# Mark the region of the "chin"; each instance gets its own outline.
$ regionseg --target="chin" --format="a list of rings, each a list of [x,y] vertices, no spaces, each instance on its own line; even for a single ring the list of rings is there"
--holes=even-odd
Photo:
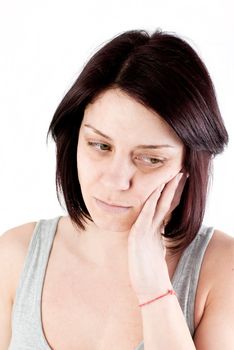
[[[92,217],[95,224],[98,228],[106,231],[117,232],[121,232],[130,231],[131,228],[133,224],[133,222],[121,222],[121,220],[113,219],[105,220],[103,219]]]
[[[88,202],[88,200],[86,205],[89,212],[95,225],[99,228],[106,231],[117,232],[122,232],[129,231],[136,220],[138,213],[134,210],[127,213],[115,213],[107,212],[101,208],[98,207],[95,203],[96,202]]]

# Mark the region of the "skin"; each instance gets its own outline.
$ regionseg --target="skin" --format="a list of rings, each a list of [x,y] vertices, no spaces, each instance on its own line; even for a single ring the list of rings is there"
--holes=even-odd
[[[132,228],[147,201],[155,190],[163,184],[164,190],[167,186],[183,168],[183,163],[185,148],[182,142],[171,127],[155,112],[147,108],[119,89],[110,89],[101,94],[91,103],[86,107],[79,134],[77,153],[78,175],[84,200],[90,214],[94,222],[87,222],[85,234],[80,234],[80,253],[88,260],[99,266],[126,268],[126,264],[129,263],[129,236]],[[97,205],[95,198],[107,202],[131,207],[126,212],[115,214],[106,212]],[[166,145],[171,146],[152,149],[136,148],[140,145]],[[103,134],[107,135],[111,140],[100,135],[97,130]],[[159,200],[154,198],[154,204]],[[163,189],[162,187],[159,196]]]

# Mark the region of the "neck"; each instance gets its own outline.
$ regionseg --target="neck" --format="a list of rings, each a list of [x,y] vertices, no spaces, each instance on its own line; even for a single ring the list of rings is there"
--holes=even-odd
[[[125,231],[115,232],[101,229],[91,222],[86,225],[85,231],[78,231],[72,223],[69,217],[63,218],[67,221],[66,225],[67,229],[67,235],[69,235],[70,246],[72,250],[77,256],[81,257],[83,261],[98,269],[116,271],[127,271],[128,267],[128,236],[130,231]],[[168,264],[173,262],[174,259],[169,255],[168,250],[165,259]]]
[[[93,263],[99,268],[106,267],[110,268],[114,267],[123,268],[127,266],[128,260],[128,239],[129,231],[125,231],[117,232],[106,230],[101,229],[94,224],[95,223],[91,223],[86,226],[86,230],[80,233],[78,236],[79,243],[82,250],[82,255],[86,257],[87,260]]]

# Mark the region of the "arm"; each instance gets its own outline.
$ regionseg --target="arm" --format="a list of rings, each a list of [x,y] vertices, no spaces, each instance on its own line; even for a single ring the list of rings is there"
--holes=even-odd
[[[36,223],[32,222],[11,229],[0,236],[0,350],[7,350],[9,346],[12,334],[12,311],[13,303],[17,286],[18,286],[20,274],[22,271],[25,258],[34,227]]]
[[[220,238],[218,242],[219,248],[216,249],[216,254],[213,254],[213,266],[214,276],[212,286],[208,295],[205,310],[202,318],[194,334],[194,341],[198,350],[229,350],[234,349],[234,239],[226,234],[226,238]]]
[[[221,235],[217,241],[211,255],[212,263],[211,287],[207,298],[203,316],[195,331],[193,338],[193,342],[181,309],[177,299],[174,295],[165,297],[142,307],[143,330],[144,336],[145,350],[155,349],[155,344],[162,350],[166,349],[181,350],[185,349],[210,350],[230,350],[234,348],[234,239],[228,235]]]
[[[164,244],[161,233],[164,232],[164,219],[177,205],[187,178],[186,174],[179,173],[168,182],[157,188],[146,201],[141,211],[130,232],[128,239],[129,261],[129,269],[131,284],[136,294],[140,304],[152,299],[163,294],[172,287],[165,258],[166,254],[166,247]],[[153,350],[157,349],[164,350],[194,350],[195,346],[178,301],[176,295],[170,295],[162,298],[142,307],[142,314],[144,345],[144,350]]]
[[[0,237],[0,350],[7,350],[10,342],[11,334],[11,321],[12,303],[10,289],[10,279],[11,273],[9,268],[11,263],[9,258],[9,254],[10,242],[8,235],[4,234]]]
[[[144,347],[145,350],[154,350],[157,348],[161,350],[166,350],[170,349],[177,350],[192,350],[196,349],[194,344],[188,327],[182,311],[177,298],[175,295],[169,295],[162,298],[142,307],[141,309],[143,325]]]

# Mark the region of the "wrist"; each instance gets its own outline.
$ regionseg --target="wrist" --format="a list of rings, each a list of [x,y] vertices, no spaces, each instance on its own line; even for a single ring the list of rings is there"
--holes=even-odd
[[[141,307],[149,304],[165,297],[173,295],[176,295],[176,292],[172,289],[168,289],[166,292],[148,300],[143,302],[140,302],[138,306]]]

